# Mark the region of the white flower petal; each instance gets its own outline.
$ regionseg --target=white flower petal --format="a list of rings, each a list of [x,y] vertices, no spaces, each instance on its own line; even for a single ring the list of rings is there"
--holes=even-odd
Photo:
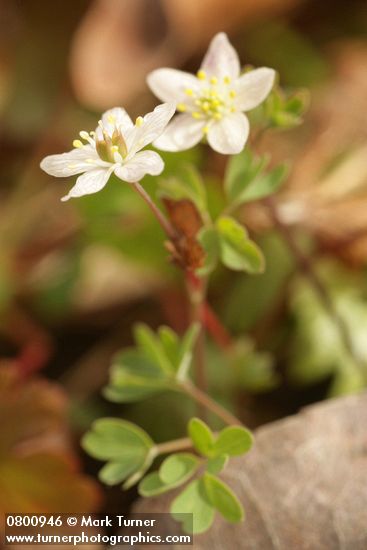
[[[242,151],[248,138],[249,130],[249,123],[247,117],[241,113],[234,113],[213,124],[209,128],[207,137],[209,144],[213,149],[222,154],[237,154]]]
[[[263,67],[251,71],[245,74],[238,79],[235,85],[237,94],[236,102],[237,108],[243,111],[251,110],[259,105],[267,96],[270,92],[273,86],[275,77],[275,71],[269,68]]]
[[[159,154],[153,151],[142,151],[144,152],[139,152],[130,160],[121,166],[115,166],[115,175],[124,181],[131,183],[140,181],[146,174],[154,175],[158,175],[164,170],[164,163]]]
[[[238,78],[240,71],[240,61],[237,53],[230,43],[226,34],[224,33],[218,33],[212,40],[202,63],[201,68],[208,76],[214,76],[220,78],[226,77],[234,78]]]
[[[105,130],[107,130],[108,134],[111,136],[116,127],[123,133],[131,129],[134,125],[130,117],[124,108],[116,107],[105,112],[102,116],[102,123]]]
[[[90,145],[87,145],[81,148],[74,149],[66,153],[47,156],[41,161],[40,166],[42,170],[51,175],[57,177],[66,177],[78,174],[82,172],[94,169],[97,166],[89,161],[98,161],[99,158],[94,148]]]
[[[194,75],[178,70],[167,68],[162,68],[151,72],[147,78],[148,85],[152,91],[160,100],[168,102],[184,102],[189,99],[185,91],[187,89],[197,90],[200,86],[200,82]]]
[[[165,131],[158,139],[154,141],[154,145],[159,149],[174,152],[188,149],[199,143],[203,136],[203,129],[206,124],[206,120],[197,120],[188,114],[180,114],[174,118],[172,122],[168,125]]]
[[[163,133],[169,121],[175,113],[176,107],[175,103],[163,103],[155,108],[153,112],[149,113],[143,117],[142,125],[136,126],[126,135],[126,139],[128,152],[128,158],[131,158],[137,152],[147,145],[151,143]]]
[[[111,174],[114,168],[114,164],[107,169],[105,168],[98,168],[91,171],[85,173],[79,176],[74,186],[66,196],[61,199],[63,201],[67,201],[68,199],[98,192],[106,185]]]

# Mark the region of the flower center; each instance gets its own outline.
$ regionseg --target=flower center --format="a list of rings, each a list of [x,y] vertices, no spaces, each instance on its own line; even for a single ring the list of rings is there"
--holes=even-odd
[[[208,78],[205,72],[201,70],[197,73],[198,79],[202,81],[202,85],[199,90],[195,91],[190,88],[185,89],[185,93],[188,97],[188,102],[177,104],[177,111],[190,113],[193,118],[199,120],[205,120],[209,122],[221,120],[224,116],[236,111],[234,100],[236,93],[234,89],[230,87],[231,81],[230,77],[225,77],[221,80],[216,77]],[[204,127],[204,134],[207,130],[207,127]]]

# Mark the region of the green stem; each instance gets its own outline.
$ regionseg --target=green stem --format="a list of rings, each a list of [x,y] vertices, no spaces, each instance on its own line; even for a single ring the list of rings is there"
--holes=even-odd
[[[236,417],[211,398],[210,396],[191,383],[190,381],[186,381],[179,384],[179,388],[185,393],[198,403],[204,408],[210,411],[223,420],[224,423],[230,425],[237,425],[242,426],[242,422]]]
[[[164,454],[168,454],[174,452],[185,450],[189,449],[193,447],[192,440],[189,438],[183,438],[174,440],[158,444],[154,447],[157,455]]]
[[[194,362],[196,383],[201,390],[206,392],[208,387],[206,368],[205,347],[205,332],[203,320],[204,316],[203,314],[204,308],[206,289],[206,282],[200,279],[191,272],[187,274],[187,286],[191,309],[191,324],[197,323],[200,328],[194,351]]]
[[[162,228],[169,238],[173,241],[177,239],[177,235],[175,229],[157,206],[143,187],[139,182],[135,182],[130,184],[136,192],[140,195],[149,207],[157,219]]]

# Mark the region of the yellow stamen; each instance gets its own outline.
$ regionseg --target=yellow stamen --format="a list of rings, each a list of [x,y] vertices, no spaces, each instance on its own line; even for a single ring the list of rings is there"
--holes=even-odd
[[[225,76],[223,79],[224,83],[226,84],[230,84],[231,80],[232,79],[228,76]]]
[[[81,148],[83,147],[83,143],[79,140],[77,140],[77,139],[73,141],[73,146],[76,148]]]
[[[209,128],[208,126],[207,126],[205,126],[202,131],[205,136],[208,132]]]
[[[217,112],[217,113],[214,114],[214,118],[217,120],[221,120],[222,118],[222,114]]]
[[[206,78],[206,74],[205,71],[201,70],[200,69],[197,73],[197,75],[198,79],[203,80],[207,79]]]
[[[201,119],[202,117],[201,113],[196,111],[197,112],[192,112],[192,117],[196,119]]]
[[[137,127],[141,127],[143,125],[144,121],[143,117],[139,116],[136,119],[135,124]]]
[[[88,132],[84,131],[80,131],[79,134],[82,139],[87,140],[88,140],[89,136]]]
[[[186,95],[191,96],[193,96],[193,90],[191,88],[187,88],[185,91]]]
[[[230,97],[232,98],[236,97],[237,94],[235,90],[231,90],[229,94]]]
[[[186,106],[184,103],[179,103],[177,106],[177,110],[180,112],[185,112],[187,107]]]
[[[118,146],[117,145],[113,145],[111,148],[112,152],[118,152],[119,150]]]
[[[218,79],[215,77],[211,77],[210,79],[210,83],[214,85],[218,83]]]

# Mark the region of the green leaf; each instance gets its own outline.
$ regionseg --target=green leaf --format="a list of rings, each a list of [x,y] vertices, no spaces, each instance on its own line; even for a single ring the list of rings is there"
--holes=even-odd
[[[206,469],[209,473],[216,474],[220,473],[225,467],[228,461],[228,455],[224,454],[223,455],[219,455],[209,459],[207,462]]]
[[[191,533],[202,533],[209,529],[214,520],[215,510],[213,506],[208,499],[202,479],[191,482],[182,493],[175,498],[171,505],[171,513],[177,521],[182,521],[182,527],[184,532]],[[181,514],[193,514],[193,519],[189,516],[182,517]]]
[[[223,429],[219,434],[213,446],[213,450],[217,455],[227,454],[230,456],[237,456],[246,453],[251,447],[253,443],[253,437],[248,429],[238,426],[231,426]]]
[[[215,227],[205,227],[200,230],[198,236],[198,240],[204,250],[206,254],[203,266],[195,272],[200,276],[205,276],[211,273],[216,267],[219,259],[220,253],[220,246],[219,241],[218,234]]]
[[[237,221],[230,217],[221,217],[217,222],[217,227],[220,240],[220,249],[221,259],[224,265],[232,270],[243,271],[254,274],[263,272],[265,262],[263,254],[256,244],[248,238],[247,233],[244,227],[240,225]]]
[[[238,205],[242,202],[241,196],[246,190],[250,183],[256,179],[269,162],[267,156],[257,157],[254,156],[249,149],[246,149],[242,154],[232,156],[228,162],[226,172],[225,174],[224,187],[226,194],[231,204]]]
[[[125,490],[127,490],[140,481],[140,480],[145,474],[152,464],[156,456],[156,452],[154,446],[147,454],[144,462],[141,466],[137,466],[135,470],[125,481],[122,487]]]
[[[282,89],[278,88],[273,90],[263,105],[263,109],[266,115],[270,127],[286,129],[290,129],[300,125],[303,121],[303,116],[309,106],[310,98],[308,90],[302,89],[298,90],[290,95],[287,95]]]
[[[289,169],[287,164],[281,164],[270,171],[253,180],[242,193],[240,197],[240,202],[242,203],[261,199],[273,194],[280,188],[286,177]]]
[[[124,488],[128,488],[138,481],[149,467],[156,455],[153,442],[146,432],[134,424],[120,419],[108,418],[97,420],[92,426],[92,428],[84,437],[82,441],[83,448],[92,456],[100,460],[105,460],[110,461],[100,470],[99,474],[100,480],[110,486],[125,480]]]
[[[221,514],[226,520],[232,523],[236,523],[242,521],[244,518],[244,511],[242,505],[229,487],[221,480],[215,476],[207,472],[203,476],[204,487],[209,501]]]
[[[150,497],[167,492],[173,489],[176,485],[170,485],[163,483],[157,472],[152,472],[145,477],[139,484],[138,489],[139,494],[144,497]]]
[[[131,461],[130,457],[126,457],[125,461],[113,462],[108,462],[99,472],[99,478],[104,484],[109,485],[115,485],[125,480],[129,476],[136,471],[136,469],[143,465],[143,460],[139,463],[133,462]]]
[[[256,350],[251,340],[242,338],[236,342],[235,346],[233,346],[233,351],[231,359],[231,364],[234,370],[237,374],[239,383],[249,392],[257,393],[266,392],[272,390],[278,386],[280,381],[278,374],[274,371],[274,361],[272,355],[267,352],[261,352]]]
[[[179,354],[177,374],[177,379],[184,380],[187,376],[188,371],[192,360],[193,351],[200,329],[200,325],[197,323],[193,323],[186,332],[182,339],[179,349]]]
[[[148,452],[154,445],[154,443],[146,432],[134,424],[125,420],[114,418],[102,418],[94,422],[90,431],[86,433],[82,440],[82,447],[93,457],[101,460],[124,461],[128,458],[136,460],[145,459]]]
[[[197,418],[192,418],[188,425],[188,434],[192,441],[194,446],[198,452],[204,456],[210,456],[213,448],[214,442],[214,435],[208,426],[201,420]]]
[[[173,379],[154,362],[153,362],[139,350],[131,349],[123,352],[117,355],[110,370],[110,378],[108,387],[104,389],[104,394],[107,399],[114,402],[134,402],[145,398],[155,393],[172,388]]]
[[[160,341],[149,327],[143,324],[138,324],[134,330],[135,339],[138,345],[145,354],[147,358],[154,362],[158,366],[160,367],[162,371],[168,374],[172,373],[173,368]]]
[[[180,344],[178,336],[170,327],[165,326],[161,326],[158,330],[158,334],[165,353],[171,364],[177,369],[180,361]]]
[[[180,362],[184,358],[187,353],[192,352],[195,344],[200,330],[200,325],[197,323],[193,323],[188,329],[182,339],[180,347]]]
[[[275,193],[283,182],[288,172],[288,167],[284,164],[278,166],[268,172],[264,171],[269,162],[269,158],[265,156],[256,156],[247,148],[242,154],[234,156],[229,162],[225,177],[225,190],[232,207],[237,206],[243,203],[260,199]]]
[[[175,200],[187,199],[193,202],[200,212],[206,214],[207,210],[207,199],[205,186],[199,173],[193,165],[186,165],[181,167],[179,176],[171,177],[167,179],[160,179],[159,184],[161,195],[168,197]]]
[[[190,453],[179,453],[171,455],[164,460],[159,470],[159,476],[162,482],[169,485],[175,484],[175,485],[183,483],[189,479],[195,472],[200,462],[196,456]]]

